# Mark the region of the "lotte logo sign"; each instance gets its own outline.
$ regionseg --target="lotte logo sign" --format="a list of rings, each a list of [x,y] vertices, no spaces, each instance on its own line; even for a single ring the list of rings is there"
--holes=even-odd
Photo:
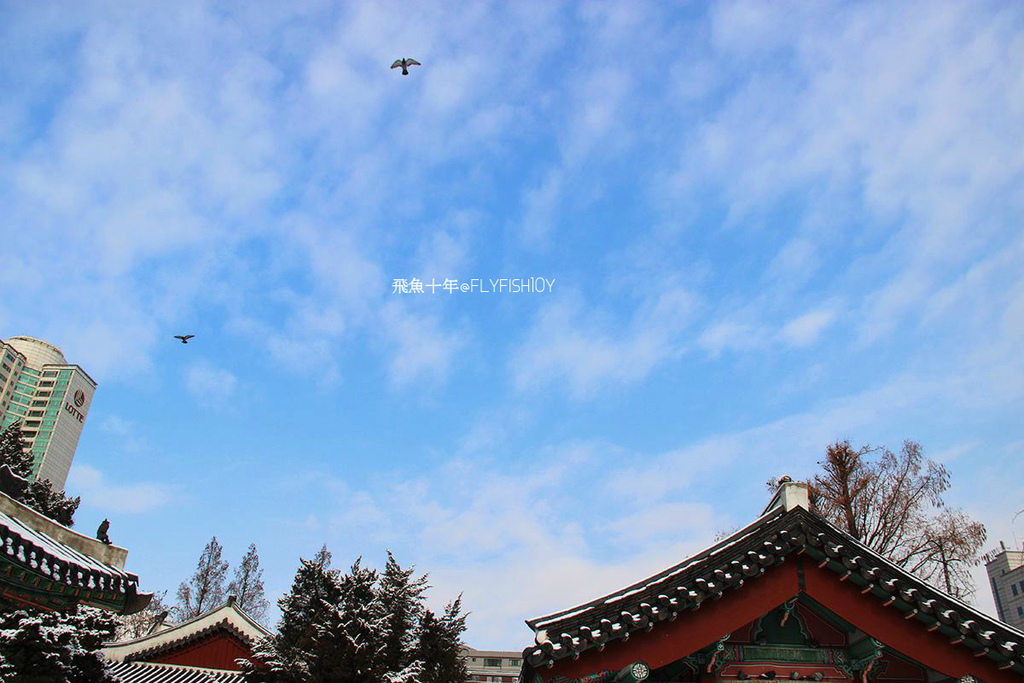
[[[73,396],[74,406],[70,401],[66,401],[64,407],[65,410],[76,418],[80,423],[84,423],[84,416],[78,409],[84,406],[86,399],[84,392],[81,390],[76,390]]]

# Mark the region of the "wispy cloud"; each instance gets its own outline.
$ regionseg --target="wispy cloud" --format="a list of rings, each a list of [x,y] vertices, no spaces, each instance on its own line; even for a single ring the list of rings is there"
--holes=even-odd
[[[467,346],[467,335],[458,331],[446,331],[435,316],[413,312],[399,302],[391,302],[385,306],[382,312],[382,319],[384,330],[393,345],[394,351],[389,368],[390,379],[397,385],[404,386],[418,379],[425,379],[444,382],[453,368],[453,362]]]
[[[832,324],[836,316],[835,312],[831,310],[816,310],[804,314],[792,320],[784,325],[780,332],[780,336],[784,342],[796,347],[806,347],[815,343],[828,326]]]
[[[72,495],[80,495],[86,505],[103,511],[124,514],[135,514],[147,512],[163,506],[171,502],[173,497],[170,489],[163,484],[141,482],[122,484],[110,482],[102,471],[85,464],[75,463],[70,471],[67,489]]]
[[[234,396],[237,384],[237,377],[232,373],[224,369],[217,367],[206,361],[197,361],[188,368],[185,375],[185,381],[188,392],[202,405],[209,406],[223,407]]]
[[[554,381],[565,380],[574,396],[581,398],[591,396],[605,384],[637,381],[647,376],[656,366],[678,356],[682,348],[680,334],[689,325],[695,305],[695,296],[683,287],[671,287],[646,299],[637,306],[628,325],[621,328],[613,317],[598,311],[587,311],[579,295],[568,295],[542,308],[512,362],[513,378],[520,389],[542,386]]]

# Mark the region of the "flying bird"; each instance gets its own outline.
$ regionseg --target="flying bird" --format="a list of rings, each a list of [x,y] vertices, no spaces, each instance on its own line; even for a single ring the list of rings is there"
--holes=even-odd
[[[403,58],[395,61],[391,67],[393,69],[401,67],[402,71],[402,75],[409,75],[408,67],[413,66],[420,66],[421,64],[417,61],[411,58]]]
[[[193,338],[196,335],[190,334],[186,335],[174,335],[175,338],[181,340],[181,344],[187,344],[189,339]]]

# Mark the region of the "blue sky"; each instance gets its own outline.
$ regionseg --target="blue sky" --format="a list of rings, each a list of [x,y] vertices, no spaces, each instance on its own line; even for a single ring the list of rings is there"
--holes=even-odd
[[[949,500],[989,525],[989,546],[1024,534],[1009,521],[1024,504],[1024,355],[1024,74],[1024,7],[1014,3],[464,3],[181,3],[5,3],[0,6],[0,231],[0,336],[31,334],[55,343],[100,382],[68,486],[83,497],[78,526],[89,532],[105,517],[146,588],[174,592],[214,533],[234,564],[251,541],[259,547],[271,599],[287,589],[298,560],[326,543],[340,565],[360,555],[379,565],[387,548],[431,575],[436,603],[465,592],[472,646],[520,649],[531,637],[521,619],[567,607],[668,565],[761,512],[770,476],[807,476],[831,439],[891,446],[913,438],[953,472]],[[469,279],[553,278],[552,292],[394,294],[394,279]],[[387,67],[402,55],[422,61],[407,78]],[[198,335],[186,348],[171,338],[182,331]],[[977,604],[993,609],[984,583]]]

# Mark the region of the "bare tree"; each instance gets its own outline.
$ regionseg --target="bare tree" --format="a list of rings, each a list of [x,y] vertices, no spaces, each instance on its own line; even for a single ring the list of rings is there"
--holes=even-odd
[[[165,603],[167,590],[154,593],[152,599],[145,609],[131,615],[119,615],[115,617],[117,621],[117,628],[115,634],[115,641],[124,641],[137,639],[146,635],[168,615],[168,608]]]
[[[225,602],[224,581],[228,568],[228,562],[222,560],[222,547],[214,536],[202,552],[195,572],[189,581],[181,583],[177,592],[178,604],[175,609],[176,616],[183,621],[193,618]]]
[[[256,620],[262,622],[265,617],[269,604],[265,597],[262,577],[263,571],[259,565],[259,559],[255,544],[251,544],[235,571],[233,579],[228,587],[228,593],[235,596],[237,606]]]
[[[812,504],[820,514],[893,562],[958,597],[968,597],[974,590],[968,568],[977,563],[979,552],[986,538],[984,526],[970,519],[960,511],[946,509],[941,495],[949,488],[949,474],[944,466],[924,458],[919,444],[907,440],[898,455],[884,448],[863,447],[855,450],[848,441],[839,441],[827,447],[825,459],[819,462],[822,469],[811,482]]]

